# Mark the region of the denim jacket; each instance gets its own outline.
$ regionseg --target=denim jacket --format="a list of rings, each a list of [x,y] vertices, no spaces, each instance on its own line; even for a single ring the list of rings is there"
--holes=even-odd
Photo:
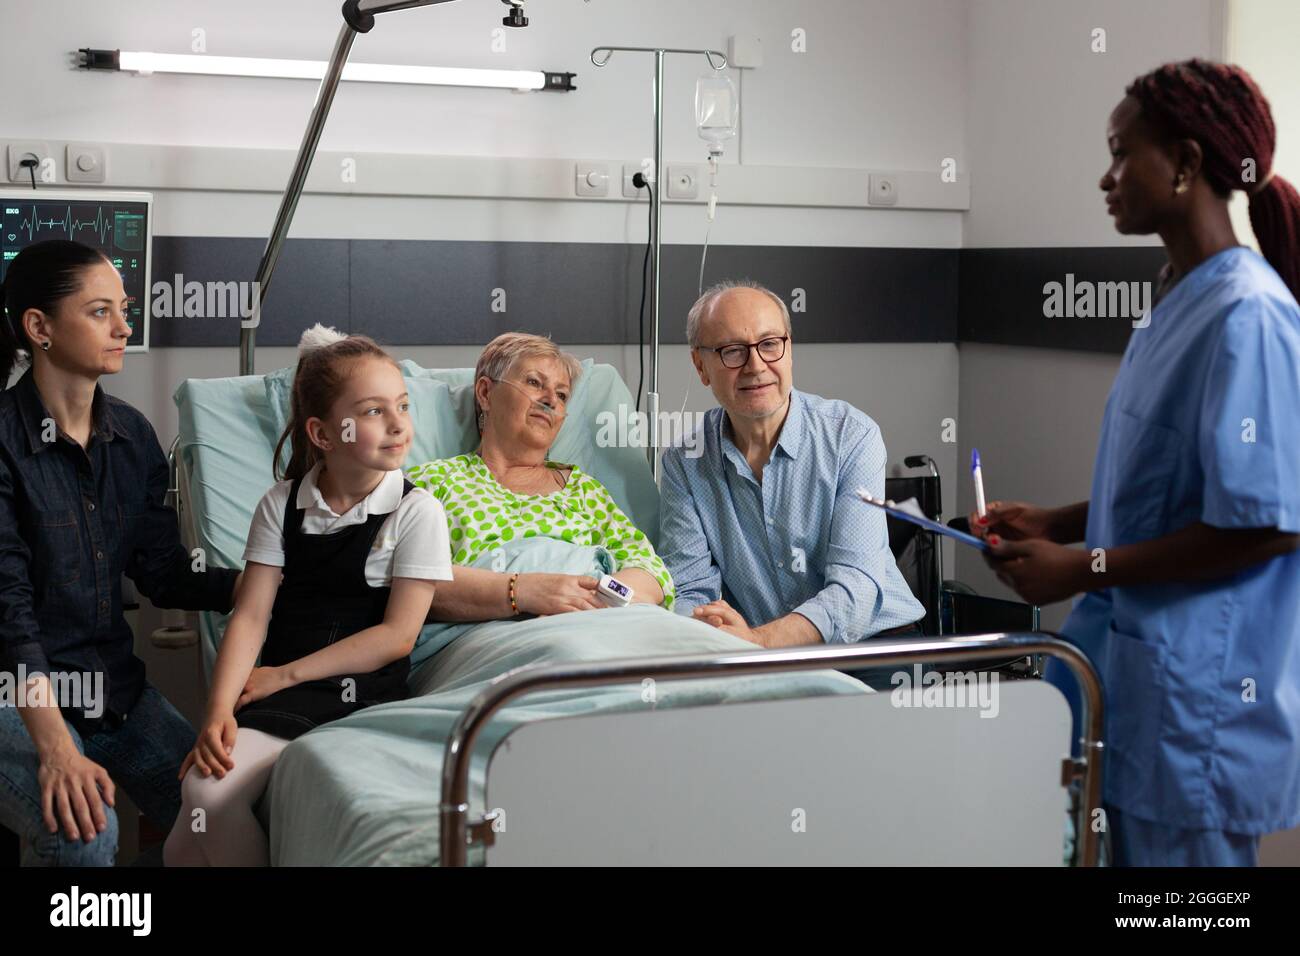
[[[133,635],[122,613],[121,574],[129,576],[140,592],[161,608],[230,611],[236,571],[213,568],[198,573],[180,540],[176,514],[164,504],[169,467],[150,422],[139,411],[96,386],[92,408],[92,433],[85,448],[57,429],[29,371],[10,389],[0,393],[0,665],[16,675],[21,664],[26,673],[78,673],[93,681],[103,674],[103,717],[92,720],[80,711],[65,709],[64,716],[80,730],[91,732],[123,721],[144,688],[145,666],[133,652]]]

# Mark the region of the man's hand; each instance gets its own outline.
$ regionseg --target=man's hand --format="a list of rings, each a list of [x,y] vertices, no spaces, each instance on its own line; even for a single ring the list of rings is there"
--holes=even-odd
[[[1038,539],[1019,541],[1006,541],[992,534],[988,539],[990,550],[984,558],[1000,580],[1030,604],[1043,605],[1062,600],[1088,589],[1091,561],[1089,552]]]
[[[728,633],[760,646],[765,646],[761,635],[746,622],[743,617],[724,600],[720,599],[709,604],[699,606],[693,609],[693,617]]]

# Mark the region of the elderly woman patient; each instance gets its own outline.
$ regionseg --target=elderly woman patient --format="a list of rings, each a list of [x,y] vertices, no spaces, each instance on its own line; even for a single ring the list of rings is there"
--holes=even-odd
[[[546,455],[565,419],[568,402],[581,369],[578,359],[559,350],[548,338],[522,333],[506,333],[489,342],[476,365],[474,391],[481,444],[477,452],[424,464],[408,470],[411,482],[428,490],[441,502],[448,516],[455,579],[438,587],[429,619],[466,622],[508,618],[521,614],[552,614],[605,607],[596,593],[597,578],[585,575],[501,571],[474,565],[477,559],[524,538],[541,537],[578,546],[601,546],[613,557],[618,579],[634,590],[633,601],[671,608],[674,595],[671,577],[646,535],[635,527],[600,482],[574,465],[549,461]]]

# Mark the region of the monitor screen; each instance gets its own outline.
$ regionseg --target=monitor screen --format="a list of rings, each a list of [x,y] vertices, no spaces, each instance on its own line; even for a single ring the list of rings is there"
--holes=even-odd
[[[120,273],[129,302],[128,321],[132,329],[127,348],[130,352],[147,349],[149,309],[152,193],[114,191],[0,189],[0,281],[6,273],[9,264],[26,246],[52,239],[71,239],[100,250],[111,260]]]

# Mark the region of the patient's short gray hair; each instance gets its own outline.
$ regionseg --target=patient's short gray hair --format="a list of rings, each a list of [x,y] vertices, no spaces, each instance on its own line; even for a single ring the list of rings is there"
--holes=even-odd
[[[699,337],[700,325],[703,318],[708,316],[719,298],[732,289],[745,288],[761,292],[770,298],[780,308],[786,335],[792,337],[792,329],[789,311],[784,301],[768,288],[750,278],[738,280],[723,280],[711,286],[703,292],[688,312],[686,332],[689,345],[694,348],[700,345]]]
[[[581,362],[576,356],[563,351],[548,337],[522,332],[509,332],[498,336],[488,343],[481,353],[475,368],[474,382],[484,376],[494,380],[504,379],[520,360],[531,357],[553,358],[561,363],[569,377],[570,388],[575,388],[582,370]],[[475,399],[475,417],[482,431],[482,411]]]

